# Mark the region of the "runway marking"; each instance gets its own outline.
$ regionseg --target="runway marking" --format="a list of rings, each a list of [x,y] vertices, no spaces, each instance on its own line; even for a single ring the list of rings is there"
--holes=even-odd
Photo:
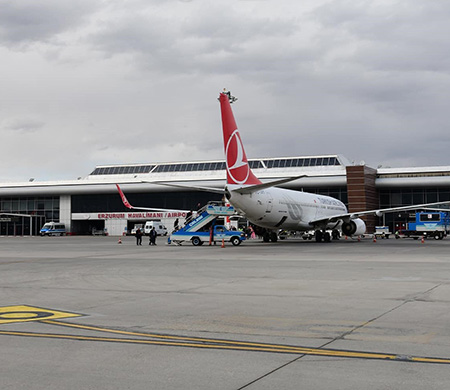
[[[408,356],[396,354],[358,351],[303,347],[303,346],[284,345],[230,340],[172,335],[127,331],[82,324],[75,324],[54,320],[58,315],[62,318],[82,316],[81,314],[61,312],[47,309],[36,308],[28,306],[12,306],[0,308],[0,318],[5,318],[0,323],[31,321],[39,321],[40,323],[77,329],[107,333],[111,333],[128,337],[118,337],[87,336],[67,334],[9,331],[0,331],[0,335],[11,336],[31,337],[85,341],[110,342],[119,343],[197,348],[257,352],[280,353],[286,354],[307,355],[348,358],[371,359],[404,362],[450,364],[450,358]]]
[[[4,324],[8,323],[19,322],[40,321],[44,319],[59,319],[75,317],[82,316],[81,314],[66,312],[24,305],[17,305],[15,306],[10,306],[0,307],[0,324]]]

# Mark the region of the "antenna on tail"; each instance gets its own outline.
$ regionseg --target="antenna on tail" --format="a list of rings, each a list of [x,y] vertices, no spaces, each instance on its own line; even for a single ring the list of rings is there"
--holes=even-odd
[[[222,93],[228,96],[228,97],[230,104],[231,104],[238,100],[238,98],[234,96],[232,96],[230,91],[226,91],[228,90],[225,88],[224,88]],[[217,99],[220,100],[220,98]]]

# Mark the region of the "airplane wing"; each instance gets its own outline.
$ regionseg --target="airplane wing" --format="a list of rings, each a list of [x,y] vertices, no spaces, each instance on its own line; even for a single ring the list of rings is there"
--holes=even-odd
[[[433,212],[450,212],[450,209],[448,208],[441,208],[427,207],[422,209],[425,210]]]
[[[298,175],[300,176],[291,177],[273,181],[259,184],[253,185],[244,186],[236,188],[232,187],[232,191],[237,192],[243,194],[248,194],[267,188],[279,185],[302,178],[308,175]],[[221,189],[208,187],[170,183],[161,181],[143,181],[141,182],[153,184],[163,185],[180,188],[184,188],[188,189],[215,193],[224,194],[224,189]]]
[[[422,209],[431,208],[429,207],[446,205],[450,204],[450,201],[446,201],[444,202],[438,202],[408,206],[373,210],[340,214],[333,216],[312,220],[308,222],[312,225],[318,225],[325,224],[329,222],[336,222],[340,220],[346,221],[358,218],[362,216],[369,215],[374,215],[379,217],[383,215],[383,214],[395,212]]]
[[[147,211],[174,212],[189,212],[189,210],[172,209],[156,208],[135,207],[130,204],[125,195],[118,184],[116,184],[116,186],[118,190],[123,203],[128,209],[143,210]]]
[[[163,185],[171,187],[182,188],[201,191],[206,192],[218,193],[223,195],[224,193],[224,189],[223,189],[208,187],[190,185],[178,184],[170,183],[162,181],[141,181],[142,183],[146,183],[159,185]]]
[[[233,188],[232,190],[233,192],[237,192],[243,194],[248,194],[267,188],[280,185],[289,182],[305,177],[307,177],[307,175],[298,175],[300,176],[291,177],[283,179],[273,181],[259,184],[251,185],[244,186],[239,188]]]

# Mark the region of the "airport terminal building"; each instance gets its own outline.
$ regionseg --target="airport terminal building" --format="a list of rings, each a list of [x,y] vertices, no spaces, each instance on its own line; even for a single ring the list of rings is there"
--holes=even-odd
[[[224,188],[226,173],[224,160],[209,161],[180,162],[97,166],[89,175],[75,180],[53,181],[32,181],[19,183],[0,183],[0,235],[36,235],[45,222],[53,221],[64,223],[70,234],[92,234],[101,230],[111,235],[121,235],[130,231],[135,224],[153,220],[161,220],[170,230],[176,218],[183,220],[185,211],[195,210],[212,200],[222,200],[221,194],[199,191],[172,185]],[[372,168],[365,165],[355,165],[340,155],[327,155],[254,159],[249,160],[252,170],[263,181],[303,175],[307,176],[281,186],[286,188],[332,196],[346,204],[350,212],[443,201],[450,201],[450,166],[399,168]],[[378,217],[366,217],[368,233],[373,232],[376,225],[387,225],[393,230],[396,223],[409,221],[412,213],[394,213]],[[123,205],[115,184],[120,185],[132,205],[153,208],[173,209],[173,211],[153,212],[130,210]]]

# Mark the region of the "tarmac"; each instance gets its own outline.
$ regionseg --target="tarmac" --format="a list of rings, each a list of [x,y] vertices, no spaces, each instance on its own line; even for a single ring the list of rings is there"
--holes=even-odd
[[[167,245],[165,238],[159,237],[156,246],[149,246],[147,238],[137,247],[133,237],[123,237],[120,245],[117,237],[75,237],[0,237],[0,389],[10,389],[185,389],[263,390],[270,389],[449,389],[450,382],[450,239],[417,241],[411,239],[361,240],[343,240],[326,244],[290,238],[273,244],[251,239],[236,247],[231,244],[195,247],[188,243],[181,246]]]

